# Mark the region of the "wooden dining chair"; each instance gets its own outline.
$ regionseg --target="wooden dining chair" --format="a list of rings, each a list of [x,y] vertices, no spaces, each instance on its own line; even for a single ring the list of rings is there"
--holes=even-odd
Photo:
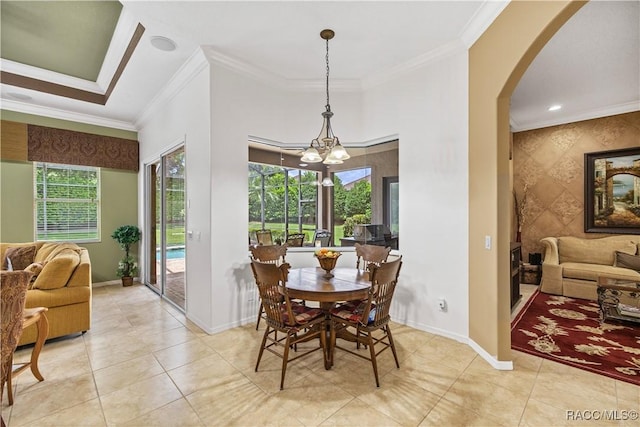
[[[251,259],[261,262],[268,263],[272,263],[278,265],[284,264],[287,250],[287,246],[281,245],[262,245],[260,246],[252,246],[249,248],[251,253]],[[256,325],[256,330],[259,329],[260,322],[264,315],[264,310],[261,302],[260,301]]]
[[[273,245],[273,241],[272,234],[271,230],[258,230],[260,231],[256,231],[256,240],[259,246],[260,245]]]
[[[376,357],[384,350],[391,348],[397,368],[400,368],[395,346],[389,325],[390,319],[389,313],[392,299],[397,282],[402,262],[400,257],[394,260],[382,263],[378,266],[372,266],[371,273],[371,286],[366,300],[359,302],[348,302],[338,305],[330,310],[331,318],[330,347],[333,352],[337,348],[370,361],[373,368],[376,384],[379,388],[379,381]],[[362,344],[368,346],[370,355],[368,357],[359,352],[337,345],[337,337],[356,342],[356,351]],[[381,331],[382,335],[378,334],[374,335],[375,331]],[[376,347],[383,347],[376,352]]]
[[[356,264],[356,268],[359,269],[361,260],[363,261],[363,269],[368,270],[370,265],[379,265],[386,261],[392,248],[380,246],[355,243],[355,248],[357,259]]]
[[[280,388],[282,391],[288,362],[298,359],[320,349],[324,351],[326,345],[325,326],[325,315],[321,309],[308,307],[303,304],[293,304],[288,296],[286,285],[287,277],[290,265],[286,263],[279,265],[252,260],[251,264],[265,311],[267,325],[260,348],[255,368],[257,373],[264,349],[282,358],[282,364]],[[302,351],[290,358],[290,350],[293,348],[298,349],[297,344],[320,337],[320,346],[313,345],[309,350]]]
[[[331,246],[332,244],[331,239],[332,235],[331,231],[319,229],[315,231],[313,239],[312,244],[314,244],[318,241],[319,241],[321,246],[324,247]]]
[[[304,242],[305,234],[303,233],[289,233],[287,236],[285,244],[290,247],[302,247]]]
[[[5,384],[7,384],[7,390],[9,405],[13,405],[13,392],[11,382],[13,360],[13,356],[23,331],[24,314],[27,288],[33,273],[22,270],[17,271],[2,271],[0,274],[0,301],[1,305],[0,338],[0,402],[3,398]]]

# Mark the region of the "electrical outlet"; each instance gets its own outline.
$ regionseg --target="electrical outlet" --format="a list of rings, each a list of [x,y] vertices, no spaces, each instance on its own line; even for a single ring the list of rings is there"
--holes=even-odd
[[[438,307],[440,311],[446,312],[447,310],[447,303],[445,299],[443,298],[439,298],[438,301]]]

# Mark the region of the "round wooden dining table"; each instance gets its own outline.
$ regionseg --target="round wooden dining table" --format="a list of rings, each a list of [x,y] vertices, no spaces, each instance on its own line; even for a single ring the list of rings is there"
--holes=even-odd
[[[333,363],[332,357],[333,353],[329,337],[330,329],[330,310],[336,302],[364,299],[368,298],[368,290],[371,285],[368,272],[353,268],[335,268],[331,273],[335,276],[331,278],[325,278],[325,271],[319,267],[295,268],[289,271],[286,286],[289,297],[309,301],[318,301],[326,317],[327,345],[324,352],[324,363],[326,369],[330,369]]]

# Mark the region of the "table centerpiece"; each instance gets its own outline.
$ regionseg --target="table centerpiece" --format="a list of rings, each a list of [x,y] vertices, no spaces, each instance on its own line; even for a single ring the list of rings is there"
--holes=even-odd
[[[321,248],[314,251],[314,256],[318,259],[320,266],[325,272],[324,278],[331,278],[335,276],[330,272],[336,267],[337,260],[341,253],[327,248]]]

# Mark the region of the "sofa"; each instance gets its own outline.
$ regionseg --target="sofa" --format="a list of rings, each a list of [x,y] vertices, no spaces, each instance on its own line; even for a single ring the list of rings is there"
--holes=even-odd
[[[48,339],[89,330],[91,325],[92,286],[91,275],[91,265],[88,250],[73,243],[65,242],[30,242],[28,243],[0,243],[0,256],[3,270],[28,270],[34,274],[28,289],[26,299],[26,308],[47,307],[47,318],[49,322],[49,330]],[[37,332],[35,325],[24,330],[18,346],[36,342]]]
[[[597,283],[599,274],[614,278],[640,282],[640,270],[637,266],[640,243],[640,236],[634,235],[618,235],[600,238],[588,239],[569,236],[565,237],[548,237],[541,240],[545,248],[544,256],[542,265],[541,292],[591,300],[597,300]]]

